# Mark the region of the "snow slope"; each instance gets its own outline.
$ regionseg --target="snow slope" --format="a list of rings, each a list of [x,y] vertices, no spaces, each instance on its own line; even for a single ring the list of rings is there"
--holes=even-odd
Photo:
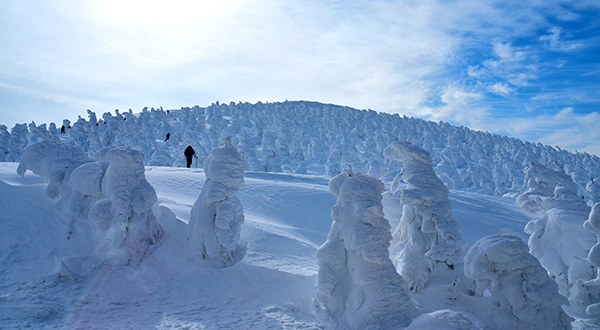
[[[146,178],[156,191],[158,202],[154,210],[165,232],[162,244],[137,266],[110,265],[94,257],[94,248],[99,238],[93,238],[93,228],[83,220],[74,222],[74,235],[69,235],[70,228],[61,215],[59,204],[45,196],[46,183],[39,177],[27,172],[23,178],[17,175],[17,163],[0,163],[0,324],[0,328],[32,328],[231,329],[324,329],[310,312],[310,304],[316,288],[317,261],[316,250],[326,240],[331,224],[331,209],[337,198],[329,192],[328,179],[322,176],[256,172],[246,172],[245,186],[237,193],[244,207],[245,222],[242,228],[242,239],[248,243],[247,256],[229,268],[216,268],[188,253],[186,241],[190,212],[205,179],[204,170],[169,167],[146,167]],[[451,213],[461,227],[461,234],[469,246],[484,236],[500,233],[512,233],[526,239],[523,229],[532,216],[523,213],[511,198],[450,190]],[[402,211],[398,196],[385,191],[383,202],[385,216],[394,229],[398,224]]]

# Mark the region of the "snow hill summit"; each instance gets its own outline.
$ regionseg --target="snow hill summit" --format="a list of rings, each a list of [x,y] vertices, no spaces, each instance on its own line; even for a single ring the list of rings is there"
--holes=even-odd
[[[16,124],[10,131],[0,124],[0,250],[0,328],[70,328],[197,329],[230,328],[267,329],[600,329],[600,198],[598,157],[441,123],[313,102],[285,102],[281,103],[234,103],[169,110],[144,108],[141,113],[104,113],[100,119],[88,109],[88,119],[64,120],[61,125]],[[195,151],[194,165],[187,170],[184,151],[190,145]]]

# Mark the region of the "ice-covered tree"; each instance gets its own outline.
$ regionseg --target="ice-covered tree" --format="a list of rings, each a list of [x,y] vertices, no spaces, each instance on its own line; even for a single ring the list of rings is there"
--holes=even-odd
[[[63,144],[50,140],[46,140],[29,145],[24,151],[17,169],[17,173],[22,177],[28,169],[35,174],[42,176],[48,183],[46,190],[46,195],[51,198],[56,199],[60,197],[68,199],[71,193],[71,188],[69,184],[69,179],[71,174],[76,168],[85,163],[92,162],[94,159],[87,157],[81,148],[70,144]]]
[[[554,190],[558,184],[569,187],[569,190],[573,190],[577,193],[577,186],[569,176],[562,171],[556,171],[543,165],[536,163],[530,163],[525,169],[525,176],[526,184],[528,188],[527,191],[517,197],[516,201],[521,207],[523,211],[534,213],[544,208],[542,197],[550,197],[554,195]]]
[[[491,308],[487,309],[478,308],[492,329],[571,329],[571,320],[561,308],[561,304],[566,304],[566,300],[557,293],[558,289],[556,284],[549,278],[547,273],[537,260],[530,254],[527,245],[519,238],[513,235],[499,234],[482,238],[473,245],[465,257],[465,274],[476,282],[476,294],[486,300],[491,300]]]
[[[411,291],[417,293],[427,286],[429,282],[453,284],[462,274],[462,260],[465,250],[465,243],[461,236],[459,226],[452,216],[450,203],[448,197],[448,190],[436,175],[432,168],[430,156],[428,152],[408,142],[394,142],[384,150],[384,155],[403,163],[403,168],[394,180],[391,188],[392,194],[399,190],[400,180],[406,181],[407,187],[402,191],[400,199],[403,206],[403,211],[401,220],[394,232],[391,250],[392,259],[402,277],[410,284]]]
[[[569,305],[568,310],[570,315],[585,316],[585,309],[592,298],[591,294],[581,283],[590,280],[594,277],[593,265],[586,259],[591,247],[595,244],[596,236],[587,231],[582,226],[589,213],[589,208],[581,197],[577,195],[577,185],[564,173],[551,170],[539,165],[531,165],[527,171],[529,190],[517,198],[524,210],[537,211],[536,217],[527,224],[524,231],[530,235],[528,242],[531,254],[537,258],[550,275],[558,284],[560,293],[569,299]],[[553,183],[555,188],[549,188]]]
[[[595,204],[600,202],[600,183],[592,179],[587,183],[586,188],[586,192],[588,195],[589,199],[588,204],[589,206],[593,206]]]
[[[28,143],[28,138],[29,132],[26,124],[16,124],[11,130],[10,139],[9,137],[7,148],[8,152],[6,157],[6,161],[13,162],[21,161],[20,160],[23,152]]]
[[[347,170],[331,180],[329,184],[330,191],[337,197],[337,203],[332,209],[333,222],[327,240],[317,251],[317,258],[319,266],[316,292],[313,299],[313,311],[320,320],[335,329],[399,329],[407,326],[414,315],[415,308],[408,292],[406,283],[396,271],[389,257],[388,249],[391,238],[389,222],[384,218],[381,201],[384,188],[383,183],[377,179]]]
[[[96,153],[96,159],[110,163],[103,176],[99,174],[96,169],[90,168],[90,175],[88,184],[92,187],[97,186],[97,180],[101,179],[101,191],[104,198],[97,201],[91,206],[88,216],[92,220],[97,222],[100,228],[104,229],[106,236],[105,244],[102,249],[106,257],[118,263],[135,264],[141,261],[143,257],[149,253],[152,247],[157,245],[162,239],[164,232],[152,210],[152,206],[157,202],[157,197],[154,189],[145,178],[143,160],[144,156],[140,151],[126,147],[105,147]],[[79,181],[77,190],[83,191],[83,182]]]
[[[589,250],[588,259],[596,268],[595,278],[585,282],[584,285],[592,295],[592,296],[586,309],[586,313],[590,316],[587,318],[583,318],[588,325],[592,325],[596,328],[600,328],[600,203],[596,203],[592,208],[588,218],[584,223],[584,228],[595,234],[597,237],[597,243]]]
[[[245,246],[240,241],[241,227],[244,221],[243,207],[236,194],[243,185],[246,165],[243,161],[240,154],[233,146],[229,137],[223,139],[222,145],[214,149],[204,163],[204,168],[206,179],[199,195],[192,208],[189,222],[190,240],[194,248],[203,258],[214,261],[223,266],[230,266],[241,259],[245,253]]]
[[[0,125],[0,162],[4,162],[9,152],[8,150],[8,146],[10,138],[10,134],[7,129],[7,126],[3,125]]]

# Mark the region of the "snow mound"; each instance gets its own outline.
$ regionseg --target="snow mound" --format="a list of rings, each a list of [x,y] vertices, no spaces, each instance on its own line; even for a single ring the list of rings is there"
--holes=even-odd
[[[487,328],[481,324],[481,322],[472,316],[469,316],[460,312],[449,310],[442,310],[429,313],[423,314],[412,321],[411,325],[405,330],[482,330]]]

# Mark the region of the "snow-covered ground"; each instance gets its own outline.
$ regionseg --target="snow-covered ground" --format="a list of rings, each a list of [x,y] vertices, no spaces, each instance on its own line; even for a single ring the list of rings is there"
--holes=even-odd
[[[187,329],[325,329],[311,312],[311,301],[316,290],[318,269],[316,251],[326,240],[332,223],[331,209],[336,203],[336,197],[328,189],[329,178],[323,176],[257,172],[245,172],[245,185],[237,194],[244,208],[245,222],[242,227],[242,240],[248,244],[244,260],[226,268],[215,267],[200,258],[188,253],[187,235],[191,209],[206,179],[202,169],[152,166],[146,168],[145,177],[156,191],[158,202],[153,209],[165,233],[162,242],[138,265],[122,265],[106,263],[96,257],[95,249],[101,239],[87,221],[77,221],[70,228],[58,203],[45,195],[46,181],[28,171],[22,178],[17,173],[17,163],[0,163],[0,328],[10,328]],[[513,198],[462,191],[450,190],[449,197],[454,219],[459,223],[462,237],[470,247],[483,236],[501,233],[515,234],[527,242],[528,235],[522,230],[532,217],[522,212]],[[383,211],[393,230],[398,225],[402,212],[399,196],[388,191],[383,193]],[[412,297],[423,303],[424,297]],[[387,191],[391,182],[386,182]]]

